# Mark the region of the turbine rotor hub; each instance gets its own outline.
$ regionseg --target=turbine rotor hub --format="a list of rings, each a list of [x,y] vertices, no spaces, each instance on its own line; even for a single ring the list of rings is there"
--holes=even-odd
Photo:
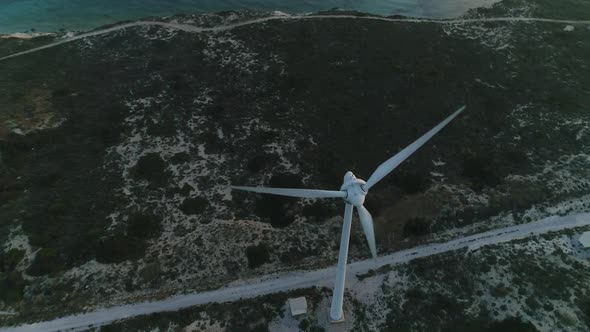
[[[345,174],[343,183],[340,190],[347,192],[347,196],[348,197],[344,198],[345,202],[354,206],[358,207],[363,205],[367,192],[362,188],[366,183],[364,180],[356,178],[352,172],[349,171]]]

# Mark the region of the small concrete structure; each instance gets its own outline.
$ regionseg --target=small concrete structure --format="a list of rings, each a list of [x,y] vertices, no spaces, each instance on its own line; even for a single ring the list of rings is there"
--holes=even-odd
[[[585,248],[590,248],[590,232],[586,232],[582,234],[578,240],[582,245]]]
[[[288,299],[288,301],[291,313],[292,316],[296,316],[304,314],[308,313],[307,312],[307,303],[305,297],[300,297],[296,298],[292,298]]]

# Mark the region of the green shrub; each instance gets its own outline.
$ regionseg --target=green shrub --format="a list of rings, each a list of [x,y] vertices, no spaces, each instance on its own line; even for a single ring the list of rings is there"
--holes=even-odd
[[[10,272],[8,273],[0,273],[0,299],[4,302],[8,304],[12,304],[21,300],[23,296],[24,287],[26,286],[26,281],[24,281],[20,272]]]
[[[410,218],[405,224],[403,228],[403,233],[404,237],[415,237],[422,236],[426,235],[430,233],[430,227],[431,221],[423,218]]]
[[[171,163],[175,165],[180,164],[186,163],[190,161],[190,156],[188,153],[184,152],[180,152],[175,154],[174,154],[170,160]]]
[[[266,244],[260,244],[256,246],[249,246],[246,251],[248,261],[248,265],[250,269],[256,268],[270,261],[269,249]]]
[[[149,283],[155,280],[159,277],[161,270],[160,266],[158,262],[153,262],[155,263],[150,263],[144,266],[139,272],[139,274],[144,281]]]
[[[520,150],[508,150],[503,152],[503,156],[509,161],[515,164],[521,165],[527,163],[528,161],[528,157],[524,151]]]
[[[298,200],[288,197],[273,195],[262,195],[256,202],[256,213],[260,216],[264,222],[268,222],[274,227],[281,228],[289,225],[295,220],[293,213],[297,212],[292,209]],[[271,187],[288,188],[297,188],[302,186],[301,178],[299,175],[286,173],[276,175],[271,178],[267,186]]]
[[[190,184],[186,183],[185,183],[181,189],[180,193],[185,196],[189,196],[195,189]]]
[[[0,150],[0,206],[9,201],[17,197],[19,192],[21,191],[20,186],[15,176],[14,176],[4,169],[2,162],[2,154]]]
[[[248,171],[252,172],[253,173],[258,173],[263,170],[268,166],[270,165],[273,160],[270,155],[263,153],[264,154],[259,154],[251,158],[248,162],[246,167]]]
[[[139,158],[138,162],[131,170],[132,174],[138,178],[147,180],[154,184],[161,185],[166,184],[168,177],[168,173],[166,169],[167,165],[165,161],[162,159],[158,153],[149,153]]]
[[[406,297],[411,298],[415,300],[419,300],[425,297],[425,295],[423,291],[420,288],[414,287],[410,288],[406,291]]]
[[[14,248],[5,253],[0,252],[0,272],[10,272],[14,270],[17,265],[22,259],[24,255],[25,251]]]
[[[302,319],[298,327],[302,331],[306,331],[310,326],[310,322],[306,319]]]
[[[140,258],[144,253],[146,248],[146,244],[144,240],[139,239],[123,235],[124,234],[117,234],[103,239],[97,244],[96,255],[96,260],[101,263],[116,263],[126,261],[124,260],[136,259]]]
[[[327,203],[326,201],[319,201],[305,206],[302,214],[307,217],[312,217],[318,221],[323,222],[327,218],[338,214],[334,209],[332,205]]]
[[[31,265],[27,270],[27,274],[34,276],[39,276],[56,272],[61,270],[64,268],[63,263],[60,258],[56,249],[52,248],[41,248],[37,253]]]
[[[196,197],[194,198],[188,198],[184,200],[180,207],[180,209],[184,214],[189,215],[198,215],[203,213],[208,206],[208,202],[206,198],[200,197]]]
[[[70,93],[71,95],[71,90],[67,87],[61,87],[54,89],[51,93],[52,97],[64,97],[69,95]]]
[[[147,134],[151,136],[156,136],[171,137],[177,134],[178,126],[176,121],[172,112],[161,111],[152,116],[159,118],[157,124],[152,121],[148,122],[147,127]]]
[[[493,163],[493,159],[488,156],[470,156],[472,157],[465,158],[463,162],[463,175],[472,181],[472,187],[477,190],[481,190],[483,187],[488,186],[492,187],[498,185],[500,182],[500,177],[496,173]]]
[[[504,297],[511,293],[511,289],[506,287],[502,284],[499,284],[499,285],[490,289],[490,294],[494,297]]]
[[[127,235],[134,238],[143,239],[154,237],[160,234],[161,228],[161,219],[153,214],[145,214],[137,213],[130,216],[128,221],[127,230]]]
[[[485,330],[485,332],[536,332],[537,330],[533,324],[529,322],[523,322],[520,318],[512,317],[511,318],[507,318],[503,321],[495,322],[488,326]]]
[[[583,314],[583,321],[587,327],[588,328],[590,329],[590,299],[586,296],[580,296],[576,301],[576,303],[578,307]]]
[[[391,174],[391,178],[390,182],[402,189],[403,193],[412,194],[422,192],[428,188],[430,184],[430,180],[422,174],[415,172],[407,172],[398,172]]]

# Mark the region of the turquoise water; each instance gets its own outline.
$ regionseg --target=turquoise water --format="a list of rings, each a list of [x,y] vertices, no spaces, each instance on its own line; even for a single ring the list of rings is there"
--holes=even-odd
[[[136,19],[148,16],[163,16],[180,13],[199,13],[247,9],[269,11],[278,10],[292,14],[314,12],[334,8],[349,9],[381,15],[391,15],[398,14],[408,16],[436,18],[449,18],[461,16],[470,8],[490,5],[496,0],[335,0],[178,0],[0,0],[0,33],[24,32],[33,29],[37,31],[78,30],[87,30],[98,26],[123,20]]]

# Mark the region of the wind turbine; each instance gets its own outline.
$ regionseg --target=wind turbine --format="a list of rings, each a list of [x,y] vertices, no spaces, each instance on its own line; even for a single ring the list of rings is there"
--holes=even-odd
[[[232,189],[248,191],[259,193],[306,198],[342,198],[345,202],[345,207],[335,283],[330,311],[330,318],[332,322],[340,322],[344,320],[342,308],[348,251],[352,217],[353,207],[357,210],[360,222],[367,240],[373,259],[377,256],[372,216],[363,205],[366,196],[370,188],[392,171],[464,110],[465,106],[462,106],[451,115],[411,144],[380,165],[369,178],[367,182],[357,178],[350,170],[345,173],[343,183],[339,191],[306,189],[279,188],[257,187],[231,186]]]

